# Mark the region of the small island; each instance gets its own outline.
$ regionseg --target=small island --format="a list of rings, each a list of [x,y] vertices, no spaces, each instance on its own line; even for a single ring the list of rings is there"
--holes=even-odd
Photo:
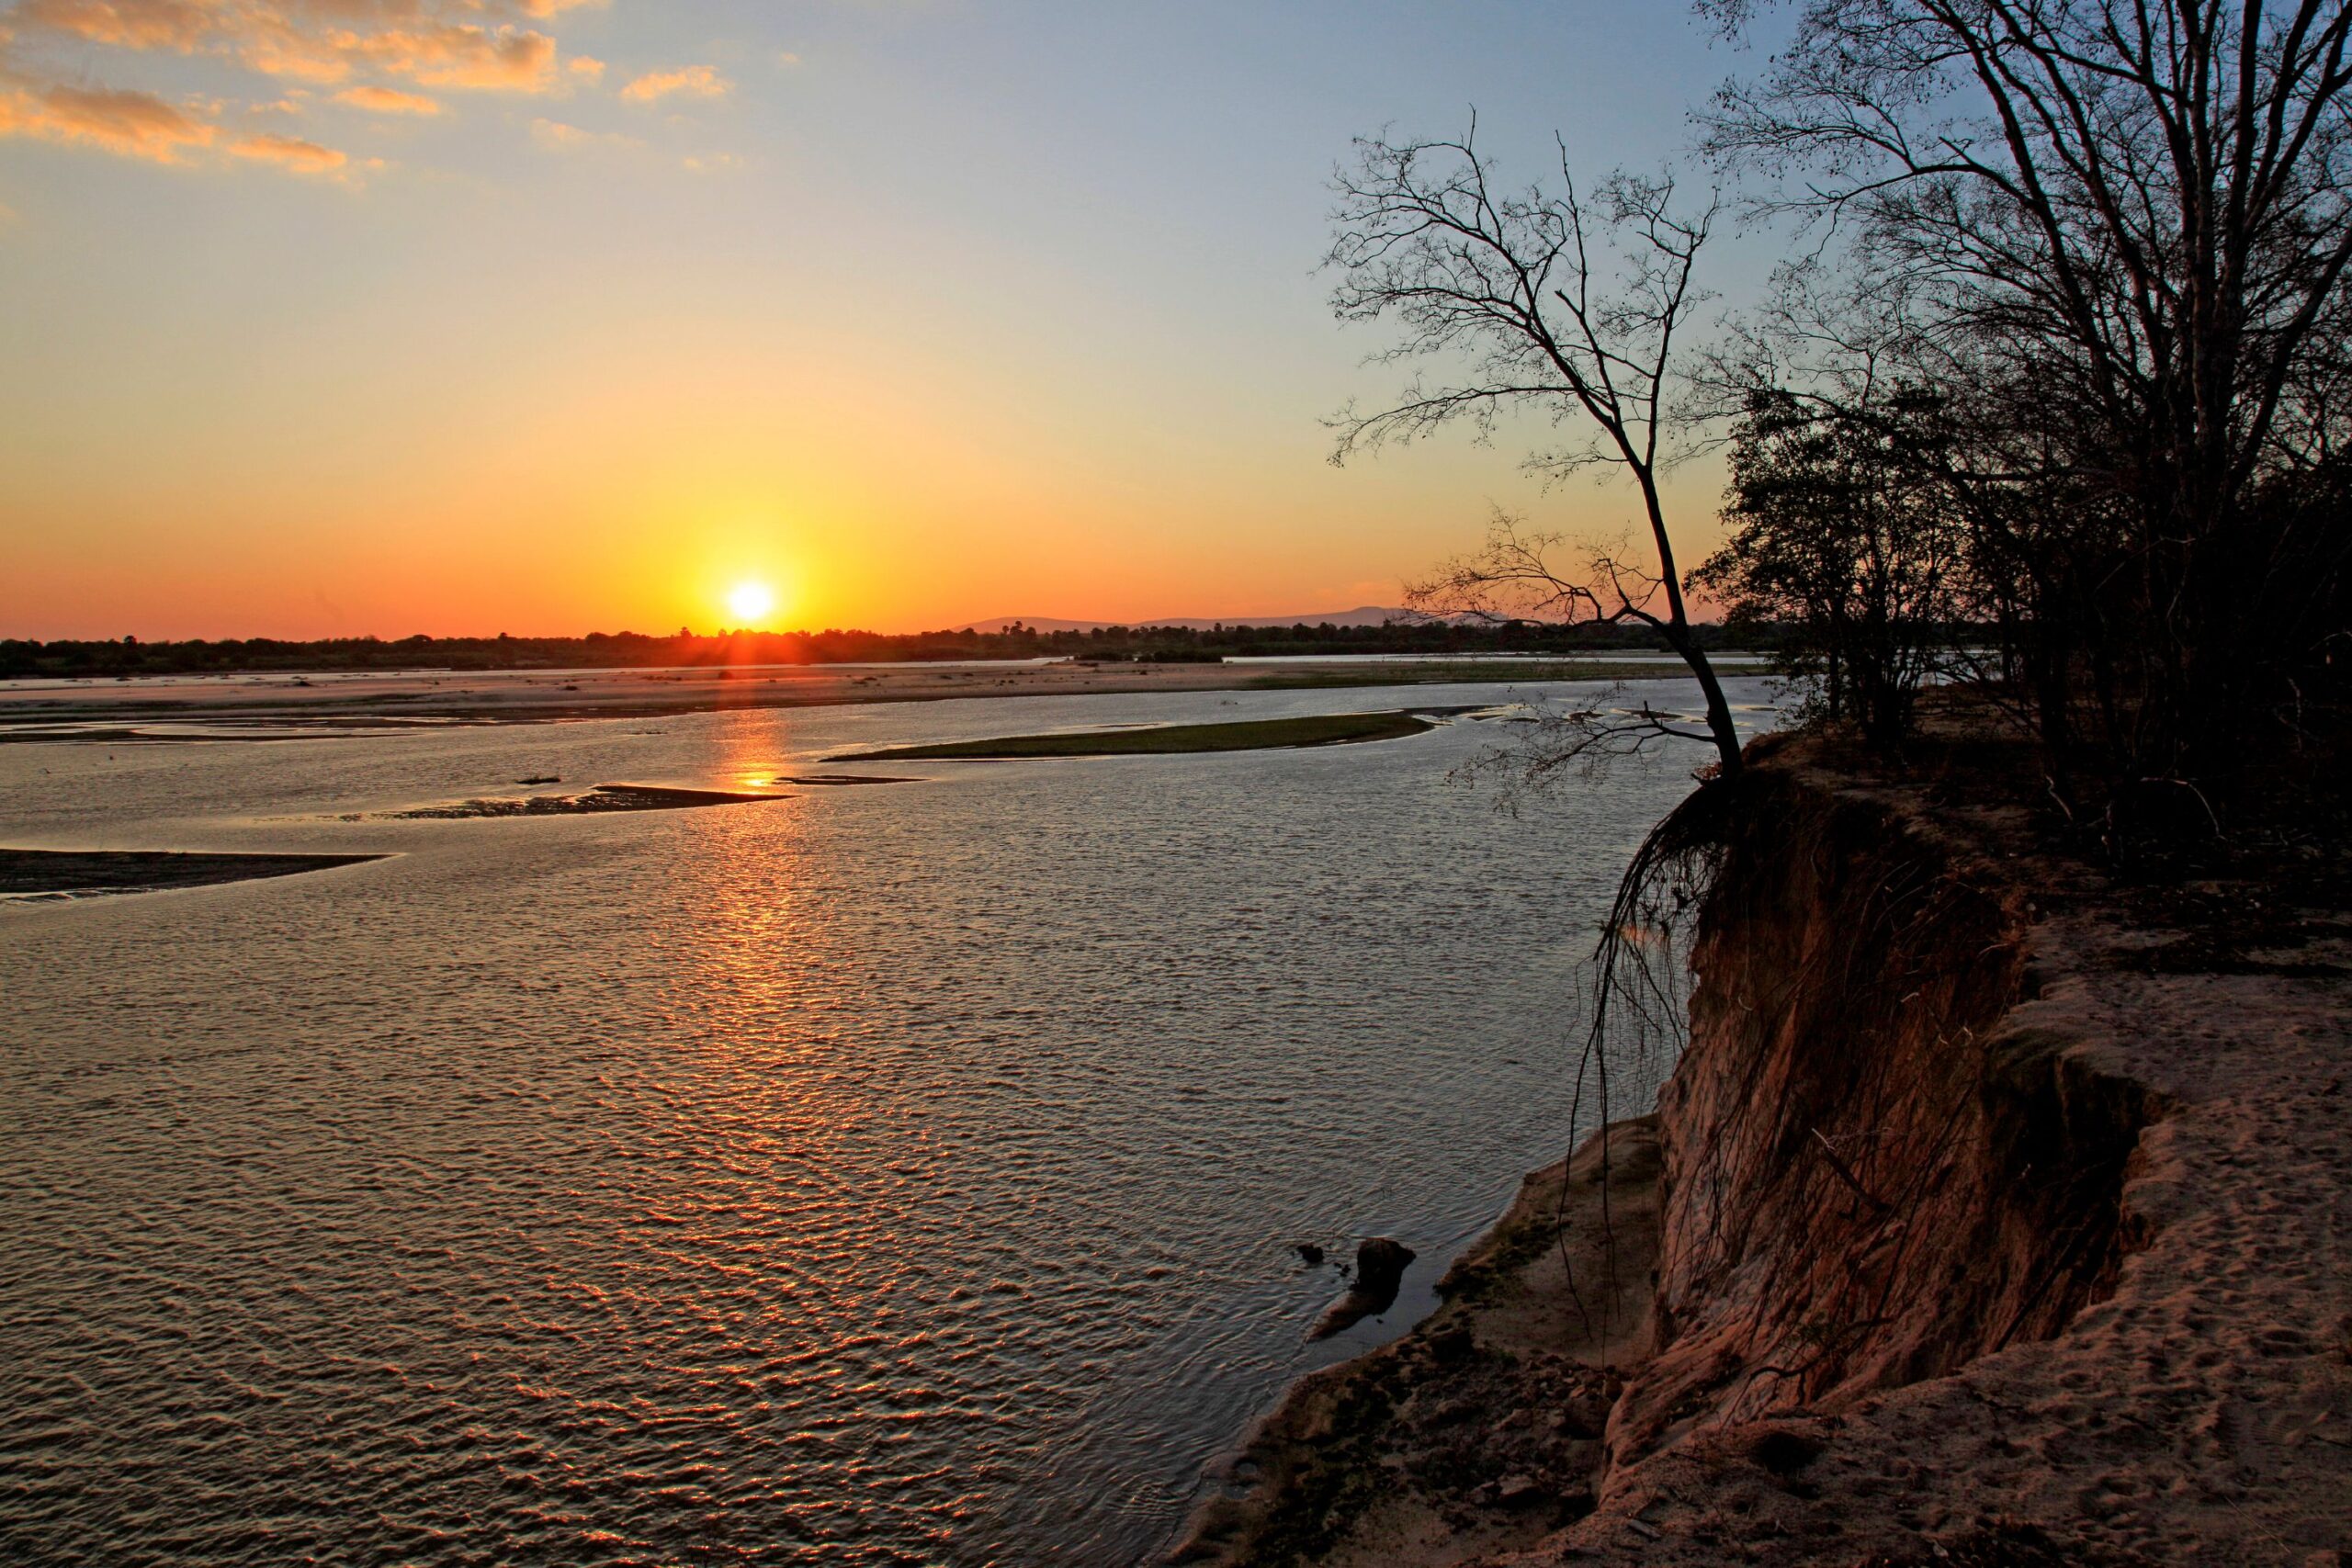
[[[1203,724],[1159,726],[1115,730],[1075,731],[910,746],[847,754],[829,759],[831,762],[925,760],[987,760],[1183,754],[1322,746],[1407,738],[1428,731],[1437,722],[1433,717],[1403,710]]]

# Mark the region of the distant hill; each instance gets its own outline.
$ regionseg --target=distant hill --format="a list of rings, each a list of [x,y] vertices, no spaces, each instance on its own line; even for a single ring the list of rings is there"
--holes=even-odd
[[[1158,617],[1128,621],[1061,619],[1050,617],[1008,616],[967,623],[952,623],[948,629],[986,633],[1000,632],[1016,624],[1040,632],[1089,631],[1106,626],[1162,627],[1205,630],[1219,626],[1233,628],[1287,627],[1297,625],[1317,626],[1328,624],[1339,627],[1378,626],[1408,618],[1409,612],[1396,607],[1361,606],[1351,610],[1275,616]]]

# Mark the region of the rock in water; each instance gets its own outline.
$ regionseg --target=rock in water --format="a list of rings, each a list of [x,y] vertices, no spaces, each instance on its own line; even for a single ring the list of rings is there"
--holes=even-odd
[[[1351,1289],[1328,1310],[1310,1336],[1318,1340],[1340,1332],[1363,1318],[1385,1311],[1396,1300],[1405,1269],[1417,1254],[1390,1237],[1373,1237],[1358,1245],[1354,1281]]]
[[[1406,1268],[1417,1255],[1396,1240],[1385,1237],[1373,1237],[1361,1242],[1357,1254],[1355,1288],[1359,1292],[1381,1296],[1383,1308],[1395,1299]]]

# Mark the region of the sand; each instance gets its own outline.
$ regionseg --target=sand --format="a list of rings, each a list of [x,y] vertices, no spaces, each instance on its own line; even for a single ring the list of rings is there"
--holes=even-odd
[[[71,740],[126,744],[352,734],[426,726],[663,716],[688,712],[1004,696],[1408,685],[1463,682],[1685,678],[1677,665],[1586,661],[1383,664],[1104,664],[835,666],[463,673],[430,672],[200,677],[0,684],[0,741]]]
[[[2012,1010],[2014,1024],[2071,1041],[2102,1070],[2138,1080],[2164,1102],[2127,1170],[2122,1204],[2133,1241],[2110,1297],[2086,1309],[2052,1339],[2012,1345],[1941,1376],[1769,1420],[1703,1431],[1609,1478],[1600,1509],[1537,1549],[1492,1560],[1525,1568],[1564,1562],[1732,1563],[2276,1564],[2339,1568],[2352,1549],[2352,928],[2340,917],[2300,922],[2295,941],[2203,972],[2173,973],[2147,957],[2177,944],[2095,894],[2035,928],[2035,959],[2050,977],[2042,995]],[[1776,1467],[1758,1444],[1785,1432],[1804,1447]]]
[[[2068,1568],[2076,1564],[2259,1564],[2336,1568],[2352,1562],[2352,916],[2321,886],[2302,908],[2267,879],[2143,891],[2030,853],[2009,819],[1913,794],[1913,805],[2029,892],[2033,990],[2002,1021],[2077,1061],[2086,1073],[2139,1085],[2157,1109],[2121,1177],[2122,1251],[2110,1290],[2040,1339],[2007,1341],[1941,1374],[1865,1385],[1754,1418],[1689,1422],[1613,1467],[1574,1434],[1606,1427],[1607,1401],[1644,1384],[1649,1324],[1598,1347],[1526,1240],[1542,1233],[1543,1196],[1531,1192],[1457,1272],[1489,1269],[1499,1280],[1473,1290],[1451,1279],[1446,1306],[1405,1341],[1304,1381],[1244,1448],[1178,1559],[1188,1562],[1544,1568],[1556,1564],[1873,1568]],[[1648,1297],[1638,1258],[1621,1271],[1629,1313]],[[1623,1192],[1621,1239],[1645,1205]],[[1580,1473],[1598,1495],[1572,1495]]]

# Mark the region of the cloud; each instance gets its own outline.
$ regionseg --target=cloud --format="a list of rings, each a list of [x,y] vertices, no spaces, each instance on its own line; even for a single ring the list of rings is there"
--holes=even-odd
[[[232,144],[227,151],[236,157],[274,164],[295,172],[308,174],[328,174],[343,168],[349,161],[345,152],[300,139],[269,134],[249,136]]]
[[[193,117],[153,94],[133,91],[59,86],[35,92],[17,91],[0,97],[0,136],[27,136],[52,141],[92,146],[119,155],[173,164],[186,162],[185,153],[209,146],[219,133],[216,126]]]
[[[368,73],[433,85],[535,92],[549,90],[557,81],[554,39],[526,23],[546,21],[591,0],[24,0],[13,17],[31,39],[47,35],[133,51],[226,57],[267,75],[329,85]]]
[[[197,162],[197,153],[259,161],[299,173],[327,173],[372,165],[316,143],[258,135],[230,142],[234,116],[298,112],[304,83],[336,90],[336,101],[374,114],[424,116],[441,113],[442,103],[424,88],[545,94],[601,76],[603,63],[584,58],[565,64],[548,28],[566,13],[607,0],[0,0],[0,137],[28,137],[175,165]],[[228,101],[172,101],[152,91],[90,81],[92,73],[114,74],[112,64],[171,55],[233,63],[271,81]],[[673,90],[712,94],[725,87],[707,67],[683,73]]]
[[[417,32],[390,32],[370,42],[368,52],[377,68],[392,74],[408,76],[424,85],[536,92],[553,86],[556,51],[553,39],[538,32],[503,28],[494,33],[469,25]]]
[[[191,51],[211,23],[216,7],[190,0],[24,0],[14,14],[19,25],[62,32],[91,41],[134,49],[167,49]]]
[[[567,62],[567,71],[590,82],[600,81],[606,69],[605,62],[588,56],[572,56]]]
[[[336,101],[375,113],[424,117],[436,116],[442,112],[442,105],[433,97],[375,85],[365,85],[348,89],[335,96]]]
[[[676,94],[710,99],[725,96],[733,85],[709,65],[692,65],[673,70],[652,72],[638,77],[622,89],[620,96],[627,102],[640,104],[651,103]]]
[[[794,69],[803,64],[803,58],[797,51],[780,51],[776,57],[776,64],[782,69]]]
[[[545,118],[535,118],[531,123],[532,137],[537,143],[549,151],[571,152],[598,146],[635,148],[644,145],[639,139],[619,133],[593,131],[565,123]]]

